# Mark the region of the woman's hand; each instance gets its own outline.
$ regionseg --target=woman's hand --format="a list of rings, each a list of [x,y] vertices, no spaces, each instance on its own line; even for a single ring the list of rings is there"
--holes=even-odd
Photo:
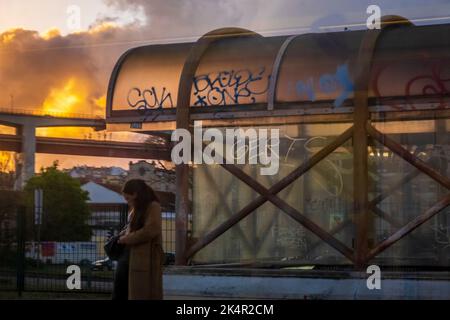
[[[118,243],[121,244],[127,244],[127,237],[126,235],[123,235],[119,238]]]

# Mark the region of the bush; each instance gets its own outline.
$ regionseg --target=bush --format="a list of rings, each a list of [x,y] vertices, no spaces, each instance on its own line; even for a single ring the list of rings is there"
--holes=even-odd
[[[1,266],[15,267],[17,262],[17,252],[11,248],[4,248],[0,249],[0,256]]]

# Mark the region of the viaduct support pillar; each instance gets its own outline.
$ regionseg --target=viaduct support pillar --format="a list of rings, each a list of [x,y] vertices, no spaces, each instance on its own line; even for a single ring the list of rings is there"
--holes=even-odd
[[[24,187],[27,180],[32,177],[35,173],[35,164],[36,142],[36,128],[34,124],[24,124],[17,127],[17,133],[21,138],[21,152],[16,155],[15,164],[16,173],[14,187],[15,190],[23,190]]]

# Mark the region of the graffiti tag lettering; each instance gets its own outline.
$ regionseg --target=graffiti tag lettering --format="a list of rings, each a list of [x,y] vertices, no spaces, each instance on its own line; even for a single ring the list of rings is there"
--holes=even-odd
[[[415,96],[434,96],[438,97],[439,104],[437,108],[442,109],[448,108],[449,104],[446,98],[450,93],[450,81],[448,65],[445,61],[431,61],[424,60],[423,65],[428,66],[429,72],[418,74],[407,81],[404,88],[404,95],[406,99],[406,106],[392,103],[388,101],[386,104],[393,110],[417,110],[414,100]],[[389,73],[385,71],[394,69],[397,66],[390,64],[380,66],[375,72],[375,76],[372,85],[376,97],[381,98],[386,96],[381,88],[385,80],[389,75]]]
[[[204,75],[199,75],[194,78],[194,86],[195,106],[204,106],[233,105],[241,103],[256,103],[256,96],[267,93],[269,83],[270,75],[264,76],[265,70],[263,66],[259,71],[254,74],[249,70],[239,70],[221,71],[217,73],[212,73]]]
[[[340,95],[334,100],[333,106],[337,107],[341,106],[346,99],[354,92],[354,86],[348,68],[348,64],[338,66],[334,74],[325,74],[321,75],[318,81],[318,89],[324,93],[333,93],[335,92]],[[311,77],[304,81],[298,80],[295,86],[297,95],[300,96],[306,95],[309,101],[316,101],[316,90],[314,78]]]
[[[132,88],[129,92],[127,98],[128,105],[132,108],[136,108],[138,110],[158,109],[165,108],[173,108],[174,106],[170,91],[169,93],[164,86],[160,94],[154,86],[149,89],[142,90],[138,88]]]

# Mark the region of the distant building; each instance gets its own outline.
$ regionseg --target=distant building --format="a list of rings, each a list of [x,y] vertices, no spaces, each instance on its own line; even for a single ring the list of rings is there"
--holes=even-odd
[[[100,185],[100,184],[90,181],[81,186],[81,188],[89,193],[90,200],[88,200],[88,204],[125,204],[126,202],[121,194],[111,189],[104,185]]]
[[[101,227],[109,227],[116,228],[120,222],[120,208],[126,204],[126,202],[122,195],[117,191],[95,182],[90,181],[81,185],[82,190],[88,192],[89,200],[87,201],[92,213],[89,223],[91,225]]]
[[[129,166],[129,170],[127,180],[134,179],[141,179],[143,180],[156,191],[175,193],[175,171],[166,169],[159,166],[154,162],[150,163],[142,160],[134,163],[130,160]]]
[[[111,189],[104,185],[91,181],[82,184],[81,188],[89,194],[88,204],[91,212],[90,218],[87,223],[91,226],[93,231],[91,240],[101,244],[98,247],[99,255],[104,256],[103,246],[111,230],[116,230],[121,222],[121,217],[123,210],[126,210],[126,202],[120,193]]]
[[[77,166],[70,169],[64,171],[74,178],[93,181],[97,183],[110,184],[121,185],[124,183],[127,176],[127,172],[125,169],[118,167],[101,167]]]

